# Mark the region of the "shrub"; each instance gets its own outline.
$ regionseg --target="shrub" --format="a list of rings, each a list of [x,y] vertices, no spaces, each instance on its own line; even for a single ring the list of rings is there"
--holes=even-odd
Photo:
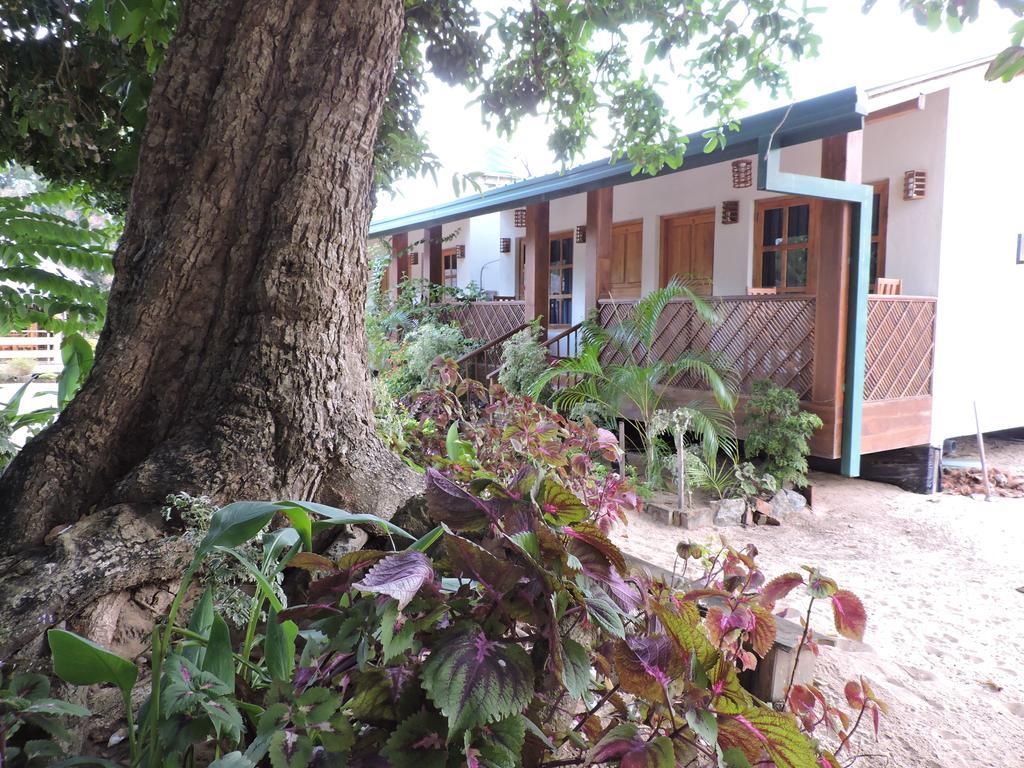
[[[423,381],[429,381],[433,362],[439,357],[446,359],[456,359],[472,348],[473,342],[465,337],[458,326],[435,324],[425,324],[408,334],[404,355],[406,365],[421,376]]]
[[[752,395],[748,402],[744,423],[748,431],[744,449],[747,458],[761,458],[764,471],[772,475],[780,486],[790,484],[797,486],[806,486],[808,468],[807,457],[810,452],[808,441],[814,431],[822,426],[820,418],[813,414],[800,410],[798,396],[793,390],[779,386],[768,380],[754,382]]]
[[[499,383],[509,392],[515,395],[526,395],[548,366],[547,350],[537,339],[538,329],[535,325],[516,333],[503,344],[501,355],[501,365],[498,377]]]
[[[459,358],[474,346],[474,342],[466,338],[457,326],[429,322],[419,326],[409,332],[389,359],[389,370],[383,375],[392,396],[399,399],[405,397],[419,388],[436,383],[436,368],[434,364],[439,358],[443,360]]]

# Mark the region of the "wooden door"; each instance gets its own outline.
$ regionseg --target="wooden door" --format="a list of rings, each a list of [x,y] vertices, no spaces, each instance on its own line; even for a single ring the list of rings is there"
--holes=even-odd
[[[661,283],[664,287],[674,276],[685,282],[698,295],[711,295],[713,284],[715,218],[714,209],[662,217]]]
[[[609,292],[614,299],[635,299],[640,297],[641,289],[642,255],[642,220],[614,224],[612,228],[611,266],[609,285]]]

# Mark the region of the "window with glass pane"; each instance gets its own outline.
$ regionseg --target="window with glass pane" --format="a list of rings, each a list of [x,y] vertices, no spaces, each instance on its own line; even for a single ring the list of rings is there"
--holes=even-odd
[[[754,287],[774,287],[780,292],[804,292],[813,291],[814,261],[816,257],[816,217],[819,205],[816,201],[805,198],[786,197],[758,201],[756,209],[757,225],[755,232],[755,252],[753,281]]]
[[[452,288],[457,286],[458,270],[458,249],[456,248],[442,250],[443,266],[443,284]]]
[[[872,183],[874,190],[872,205],[871,240],[871,258],[870,275],[871,291],[876,290],[877,278],[886,276],[885,265],[887,222],[888,192],[889,183],[887,179]]]
[[[800,287],[806,287],[807,283],[808,257],[808,251],[805,249],[792,249],[787,252],[786,267],[786,276],[785,283],[788,288]]]
[[[572,321],[573,252],[574,244],[572,235],[560,234],[552,237],[550,244],[549,316],[549,324],[554,325],[570,325]]]

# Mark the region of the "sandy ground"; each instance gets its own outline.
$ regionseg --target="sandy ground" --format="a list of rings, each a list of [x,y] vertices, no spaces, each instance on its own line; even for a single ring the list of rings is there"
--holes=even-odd
[[[951,495],[928,497],[904,492],[893,486],[814,473],[815,510],[792,515],[781,527],[702,529],[690,531],[669,527],[638,514],[621,535],[620,544],[631,554],[670,569],[673,565],[675,543],[682,539],[711,542],[723,533],[734,546],[752,543],[758,548],[761,565],[768,577],[814,564],[861,597],[868,611],[868,630],[863,644],[840,640],[835,648],[823,647],[815,677],[840,700],[843,681],[863,674],[891,709],[876,740],[868,727],[856,747],[865,757],[854,764],[859,767],[926,768],[1024,767],[1024,594],[1015,588],[1024,586],[1024,499],[999,499],[989,502]],[[990,441],[986,445],[990,465],[1024,473],[1024,442]],[[835,635],[830,611],[825,607],[812,621],[818,631]],[[806,610],[806,600],[790,601],[793,608]]]

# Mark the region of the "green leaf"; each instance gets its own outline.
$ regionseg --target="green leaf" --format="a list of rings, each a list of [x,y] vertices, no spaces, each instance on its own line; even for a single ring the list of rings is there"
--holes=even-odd
[[[477,625],[469,625],[450,632],[436,645],[422,668],[422,683],[430,699],[449,719],[449,741],[454,735],[522,712],[533,698],[534,690],[533,666],[527,653],[519,646],[488,639]]]
[[[283,513],[287,516],[293,527],[298,533],[303,543],[305,551],[311,552],[313,548],[312,541],[312,520],[308,511],[300,507],[288,505],[282,508]]]
[[[518,768],[521,764],[526,731],[525,718],[521,715],[516,715],[482,728],[483,739],[473,741],[479,744],[480,761],[484,768]]]
[[[58,382],[58,403],[61,408],[68,403],[78,390],[92,368],[93,360],[93,349],[81,334],[74,333],[65,336],[61,342],[61,353],[64,366]]]
[[[562,640],[563,662],[563,683],[571,696],[579,699],[589,688],[591,681],[591,672],[592,664],[587,650],[580,644],[569,637]]]
[[[735,716],[728,730],[724,732],[720,721],[719,745],[725,750],[732,748],[739,749],[750,762],[758,761],[762,747],[778,768],[818,768],[819,764],[810,738],[799,730],[796,720],[791,714],[778,712],[766,707],[756,707]]]
[[[448,457],[452,462],[463,464],[471,464],[476,461],[472,445],[468,442],[460,439],[459,435],[458,422],[453,421],[448,430],[446,437],[446,449]]]
[[[212,621],[205,655],[201,661],[197,664],[201,669],[214,675],[233,691],[235,686],[235,677],[234,660],[229,628],[226,623],[220,615],[215,614]]]
[[[209,768],[256,768],[256,763],[244,756],[242,752],[238,751],[234,751],[224,755],[218,759],[209,764]]]
[[[221,508],[212,514],[208,532],[200,544],[198,554],[206,555],[216,547],[232,548],[248,542],[264,529],[281,509],[278,505],[272,502],[236,502]]]
[[[545,478],[537,499],[546,520],[550,523],[557,526],[565,526],[581,522],[587,518],[589,511],[584,503],[574,494],[556,481],[550,478]]]
[[[388,602],[383,611],[381,621],[381,645],[385,664],[390,664],[395,659],[410,649],[413,645],[416,627],[413,621],[405,621],[396,635],[395,627],[399,617],[399,611],[397,599]]]
[[[384,519],[372,514],[354,514],[341,509],[309,501],[301,501],[290,500],[278,502],[280,507],[295,507],[305,510],[321,517],[312,521],[312,533],[316,534],[335,525],[348,525],[371,524],[382,528],[388,532],[414,541],[416,538],[401,528]]]
[[[685,716],[688,724],[693,731],[704,740],[705,744],[714,747],[718,741],[718,729],[717,720],[714,713],[704,710],[699,711],[691,709],[687,711]]]
[[[395,727],[381,751],[381,755],[387,758],[391,768],[445,768],[448,758],[448,752],[445,746],[448,731],[445,719],[432,711],[422,710],[407,718]]]
[[[723,751],[722,758],[725,764],[726,768],[751,768],[751,765],[744,754],[740,749],[734,747]]]
[[[264,645],[264,655],[268,672],[273,680],[284,681],[289,680],[294,667],[295,651],[295,638],[299,629],[294,622],[287,620],[282,622],[278,621],[277,611],[271,608],[268,615]]]
[[[20,709],[20,712],[27,714],[36,714],[57,716],[86,717],[91,715],[91,711],[85,707],[58,699],[37,699],[27,706]]]
[[[199,705],[201,711],[209,717],[214,727],[215,732],[220,736],[226,736],[235,741],[239,740],[244,723],[240,713],[234,703],[226,698],[211,698],[200,700]]]
[[[116,684],[124,693],[130,692],[138,677],[138,671],[134,664],[112,653],[99,645],[68,631],[56,629],[52,629],[47,632],[47,636],[52,655],[54,672],[65,681],[77,685],[90,685],[106,683]]]
[[[407,548],[409,549],[421,552],[426,553],[430,548],[445,532],[445,528],[442,524],[434,528],[412,544]]]
[[[588,617],[608,633],[620,639],[625,638],[625,630],[620,611],[613,601],[602,593],[596,592],[586,595],[585,601]]]
[[[271,739],[269,754],[270,761],[273,768],[307,768],[312,757],[313,747],[312,743],[308,737],[289,730],[279,730],[274,733]]]
[[[209,638],[214,620],[214,612],[212,592],[212,587],[207,587],[203,594],[193,607],[189,620],[188,630],[205,638]],[[196,643],[185,648],[182,655],[193,663],[202,668],[206,652],[206,646]]]

